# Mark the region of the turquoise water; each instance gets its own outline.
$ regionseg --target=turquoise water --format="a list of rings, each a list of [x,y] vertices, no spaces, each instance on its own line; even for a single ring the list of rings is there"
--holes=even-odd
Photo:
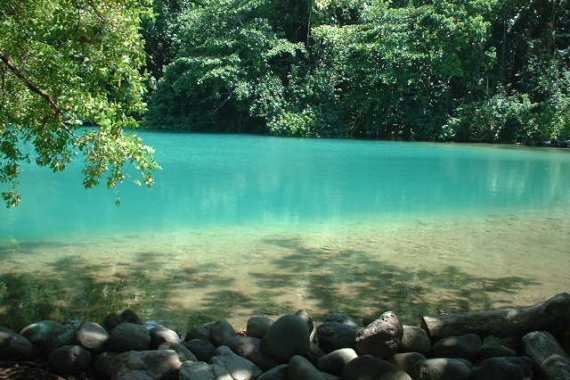
[[[362,316],[392,308],[411,318],[419,312],[435,312],[531,303],[569,289],[570,227],[570,153],[566,151],[512,147],[363,141],[300,139],[236,135],[177,134],[145,132],[140,135],[155,148],[163,170],[157,173],[155,188],[148,189],[126,184],[116,192],[100,188],[85,190],[81,185],[81,165],[75,165],[59,175],[33,166],[25,167],[19,183],[24,202],[15,210],[0,208],[0,324],[19,325],[38,318],[99,318],[119,308],[130,306],[147,318],[166,319],[183,326],[188,318],[226,317],[239,322],[254,311],[273,315],[303,307],[317,314],[335,309]]]
[[[26,167],[20,180],[24,202],[17,210],[0,210],[0,236],[17,239],[50,239],[62,236],[87,235],[125,231],[169,230],[180,227],[263,224],[303,225],[309,223],[333,224],[404,217],[491,212],[526,209],[545,210],[567,208],[570,203],[570,156],[569,152],[439,144],[326,140],[286,139],[255,136],[143,133],[146,142],[156,148],[158,160],[164,169],[157,174],[157,185],[151,190],[130,185],[121,187],[117,193],[102,188],[86,191],[82,188],[80,166],[75,166],[63,174],[53,175],[49,170]],[[114,201],[119,196],[122,206],[116,207]]]

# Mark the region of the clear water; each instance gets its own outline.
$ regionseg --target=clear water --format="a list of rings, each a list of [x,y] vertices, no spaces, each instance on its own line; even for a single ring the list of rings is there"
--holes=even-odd
[[[529,303],[570,288],[570,154],[565,151],[483,146],[358,141],[291,139],[252,136],[143,133],[144,140],[155,148],[162,167],[153,190],[125,184],[115,193],[102,188],[83,190],[80,165],[56,176],[47,170],[29,166],[23,171],[20,186],[25,201],[17,210],[0,209],[0,305],[0,323],[17,325],[36,318],[99,318],[115,308],[132,307],[148,318],[167,319],[180,326],[190,320],[224,317],[239,321],[252,312],[275,314],[303,307],[317,314],[338,309],[362,316],[393,308],[410,317],[418,313]],[[115,206],[115,198],[121,197],[121,207]]]

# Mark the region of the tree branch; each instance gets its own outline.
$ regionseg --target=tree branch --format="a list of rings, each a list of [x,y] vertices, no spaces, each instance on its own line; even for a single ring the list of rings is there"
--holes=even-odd
[[[64,128],[68,133],[72,133],[65,121],[63,116],[63,112],[55,100],[50,94],[40,87],[30,79],[26,76],[24,72],[16,66],[14,62],[10,56],[0,51],[0,59],[16,77],[20,79],[30,91],[39,95],[45,99],[49,105],[53,112],[56,117],[61,120]]]

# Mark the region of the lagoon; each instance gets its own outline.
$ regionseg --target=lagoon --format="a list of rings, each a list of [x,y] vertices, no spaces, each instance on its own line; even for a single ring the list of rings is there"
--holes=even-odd
[[[24,167],[20,181],[23,202],[20,208],[0,211],[0,324],[16,327],[41,319],[103,318],[109,312],[130,306],[146,319],[165,320],[184,328],[189,319],[194,321],[225,317],[237,322],[254,313],[278,314],[304,307],[316,315],[335,310],[364,317],[393,308],[410,321],[419,313],[435,313],[538,302],[558,292],[570,290],[570,155],[567,151],[503,146],[279,138],[259,136],[140,132],[145,141],[154,147],[163,170],[157,173],[155,187],[148,189],[127,184],[112,192],[103,188],[85,190],[81,185],[81,165],[76,165],[58,175],[33,166]]]

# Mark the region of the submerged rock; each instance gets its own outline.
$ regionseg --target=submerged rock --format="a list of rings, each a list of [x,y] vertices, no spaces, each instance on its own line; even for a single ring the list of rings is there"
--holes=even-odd
[[[156,325],[149,330],[149,334],[151,338],[151,347],[157,347],[164,343],[179,343],[180,339],[179,335],[173,330],[161,325]]]
[[[483,361],[478,368],[474,370],[470,380],[485,380],[489,379],[496,380],[531,380],[533,377],[533,363],[531,359],[527,357],[495,357]]]
[[[34,347],[28,339],[12,330],[0,327],[0,360],[28,360],[33,358],[35,353]]]
[[[309,342],[310,332],[308,323],[303,319],[295,315],[285,315],[273,323],[266,335],[263,339],[261,345],[261,351],[279,361],[286,362],[295,355],[299,355],[306,356],[309,351]]]
[[[342,380],[362,380],[377,379],[382,375],[391,372],[395,372],[399,370],[392,364],[386,361],[373,356],[365,354],[349,362],[344,368],[342,376]]]
[[[212,359],[211,362],[214,367],[214,373],[216,373],[216,366],[224,370],[233,380],[251,380],[257,378],[262,372],[254,363],[236,354],[229,348],[225,346],[221,346],[216,351],[215,355]]]
[[[179,380],[216,380],[214,373],[211,366],[204,362],[186,362],[181,366],[179,376]]]
[[[224,344],[228,340],[236,335],[236,332],[232,325],[226,320],[220,320],[212,323],[209,327],[209,336],[211,343],[216,346],[220,346]]]
[[[162,344],[158,347],[158,350],[171,350],[175,351],[178,355],[180,362],[191,361],[198,361],[195,355],[184,345],[180,343],[171,343],[167,342]]]
[[[435,358],[426,360],[420,363],[417,370],[417,374],[413,375],[415,380],[469,380],[472,371],[471,366],[467,361],[461,359],[445,358]]]
[[[114,328],[107,343],[109,350],[114,352],[137,351],[149,350],[151,343],[151,339],[147,329],[142,325],[124,322]]]
[[[257,380],[287,380],[288,370],[288,366],[287,364],[283,364],[275,367],[262,374]]]
[[[142,321],[135,312],[129,309],[125,309],[125,310],[108,315],[103,322],[103,325],[107,331],[111,331],[117,326],[125,322],[142,325],[143,323]]]
[[[394,355],[390,360],[400,369],[414,376],[417,371],[418,365],[427,359],[423,354],[415,352],[408,352],[406,353],[399,353]]]
[[[135,371],[140,371],[146,373],[154,379],[159,379],[176,378],[177,373],[182,364],[176,352],[172,350],[149,350],[145,351],[131,351],[122,353],[112,357],[109,371],[113,374],[112,378],[116,379]]]
[[[327,353],[344,348],[354,348],[356,344],[356,338],[359,328],[356,326],[332,321],[334,322],[325,322],[317,328],[317,341],[320,349],[326,353]]]
[[[390,357],[398,351],[403,334],[403,330],[399,319],[394,312],[389,311],[382,314],[380,317],[358,332],[356,339],[356,351],[360,354],[368,354],[384,358]]]

